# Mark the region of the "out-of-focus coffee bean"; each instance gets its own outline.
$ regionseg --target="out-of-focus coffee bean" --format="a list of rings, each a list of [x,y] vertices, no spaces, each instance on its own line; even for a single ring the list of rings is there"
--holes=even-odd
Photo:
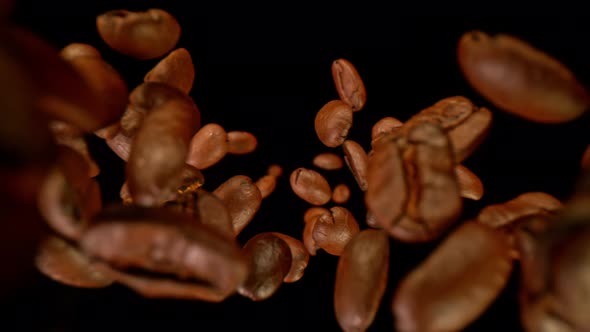
[[[485,225],[474,222],[466,222],[447,237],[428,258],[402,280],[394,294],[392,306],[396,330],[401,332],[418,331],[422,332],[437,331],[460,331],[479,316],[495,299],[505,287],[512,269],[512,261],[510,257],[510,246],[506,236]]]
[[[321,153],[317,155],[313,159],[312,163],[317,167],[324,170],[337,170],[343,167],[344,163],[341,157],[335,153],[331,153],[327,152],[328,153]]]
[[[292,265],[292,257],[290,249],[287,243],[279,237],[271,233],[261,233],[250,239],[244,246],[242,250],[249,264],[249,273],[245,282],[238,287],[238,293],[255,301],[265,300],[274,294],[283,283],[284,278],[288,275]]]
[[[541,192],[528,192],[518,196],[515,198],[504,203],[489,205],[482,209],[476,219],[479,222],[494,228],[501,228],[509,226],[519,219],[536,214],[547,213],[551,214],[555,213],[563,208],[563,204],[556,198],[548,194]]]
[[[194,299],[218,302],[235,292],[238,285],[243,283],[248,273],[246,262],[235,241],[228,239],[205,225],[200,224],[190,216],[173,212],[167,209],[117,206],[104,211],[96,218],[96,222],[84,234],[80,242],[81,248],[89,256],[109,264],[117,273],[112,274],[118,283],[122,283],[147,297],[160,297]]]
[[[264,199],[270,195],[274,191],[276,187],[277,179],[275,176],[269,175],[265,175],[257,180],[255,183],[256,185],[259,189],[260,190],[262,199]]]
[[[242,175],[236,175],[227,180],[214,190],[213,194],[220,198],[227,208],[231,217],[234,233],[237,236],[252,220],[260,207],[262,199],[260,190],[258,188],[249,177]]]
[[[457,165],[455,168],[455,172],[458,182],[460,189],[460,196],[468,199],[477,200],[481,199],[484,193],[484,188],[483,184],[477,175],[463,165]]]
[[[336,274],[334,297],[334,307],[337,320],[341,328],[345,331],[366,331],[373,321],[386,288],[389,265],[389,238],[387,232],[369,229],[360,232],[350,241],[339,259]]]
[[[277,178],[281,176],[283,172],[283,170],[281,166],[276,164],[271,164],[273,165],[270,165],[267,171],[267,174],[270,175],[277,177]]]
[[[360,111],[366,103],[366,90],[363,82],[358,72],[351,62],[345,59],[337,59],[332,64],[332,74],[337,92],[341,100],[351,106],[353,111]]]
[[[125,205],[129,205],[133,204],[133,200],[128,187],[128,183],[125,181],[121,187],[119,194],[123,204]]]
[[[545,123],[561,123],[573,120],[580,116],[590,106],[590,97],[583,85],[579,83],[572,72],[565,66],[554,58],[522,40],[510,35],[500,34],[492,36],[480,31],[471,31],[463,34],[458,43],[457,51],[460,68],[465,78],[475,90],[499,108],[530,121]]]
[[[113,49],[123,54],[142,60],[156,58],[162,56],[172,50],[176,45],[180,37],[181,31],[181,27],[175,18],[169,13],[161,9],[150,9],[143,12],[135,12],[124,10],[115,10],[104,13],[98,16],[96,20],[96,24],[98,32],[105,43]]]
[[[316,115],[314,124],[316,133],[321,142],[328,147],[338,147],[344,142],[353,123],[353,111],[351,106],[340,100],[332,100],[324,105],[318,112]]]
[[[108,138],[105,140],[106,144],[110,147],[112,151],[124,161],[128,161],[131,149],[131,146],[133,139],[127,136],[120,131],[111,138]]]
[[[89,174],[90,177],[95,177],[100,173],[100,169],[90,154],[83,132],[73,126],[61,121],[51,121],[48,126],[52,132],[56,142],[69,147],[75,150],[82,155],[88,164]]]
[[[292,172],[290,178],[290,184],[292,189],[297,196],[309,203],[315,205],[325,205],[331,198],[332,192],[329,184],[325,178],[319,173],[315,171],[301,167]]]
[[[173,99],[152,110],[145,118],[142,125],[137,132],[134,139],[126,168],[126,174],[130,192],[133,198],[134,203],[143,206],[153,206],[169,199],[182,182],[181,171],[184,168],[191,138],[198,128],[199,124],[198,110],[192,103],[188,103],[183,99]]]
[[[368,226],[374,228],[379,229],[381,228],[373,213],[369,210],[367,210],[366,218],[366,222]]]
[[[352,140],[345,140],[342,146],[344,153],[344,159],[348,167],[352,173],[357,183],[362,191],[367,191],[367,186],[366,174],[367,172],[368,158],[366,153],[362,146],[356,142]]]
[[[75,58],[80,57],[88,57],[101,58],[100,52],[93,46],[88,44],[80,43],[71,43],[66,46],[62,48],[59,54],[64,60],[69,61]]]
[[[201,170],[205,169],[219,162],[228,152],[227,134],[224,128],[218,124],[214,123],[209,123],[200,128],[191,140],[189,151],[186,161],[189,164]]]
[[[302,242],[290,236],[281,233],[275,232],[270,233],[278,237],[287,243],[291,252],[292,260],[291,266],[289,271],[283,280],[286,283],[291,283],[297,281],[303,277],[304,271],[308,264],[309,258],[309,254],[306,249]]]
[[[163,59],[151,70],[145,75],[144,80],[146,82],[158,82],[167,84],[173,86],[183,92],[189,94],[192,88],[195,75],[195,71],[193,62],[189,52],[184,48],[179,48],[169,53],[164,59]]]
[[[337,185],[336,185],[333,190],[332,197],[332,201],[337,204],[343,204],[347,202],[349,200],[350,196],[350,190],[349,188],[346,184],[342,183]]]
[[[258,144],[256,136],[249,132],[241,131],[231,131],[227,133],[228,153],[235,154],[245,154],[252,153],[256,149]]]
[[[319,216],[313,230],[313,238],[316,246],[335,256],[340,256],[348,243],[360,230],[359,224],[349,210],[343,207],[337,207],[339,206],[330,208],[330,214],[323,214]]]
[[[590,167],[590,145],[585,149],[580,162],[582,168],[587,169]]]
[[[35,265],[40,272],[46,276],[56,281],[69,286],[85,288],[99,288],[106,287],[112,284],[114,280],[97,269],[94,262],[72,245],[60,238],[55,236],[48,236],[39,246],[38,252],[35,258]]]
[[[403,123],[399,120],[393,117],[384,117],[377,122],[373,125],[371,133],[371,137],[372,141],[376,140],[380,135],[387,133],[393,133],[398,130],[403,126]]]

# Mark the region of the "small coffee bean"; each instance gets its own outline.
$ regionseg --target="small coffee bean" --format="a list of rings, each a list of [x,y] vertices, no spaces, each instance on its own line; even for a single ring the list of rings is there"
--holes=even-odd
[[[321,153],[315,156],[312,162],[313,165],[321,169],[326,170],[337,170],[342,168],[344,164],[342,158],[338,155],[334,153]]]
[[[144,82],[158,82],[167,84],[172,86],[187,94],[189,94],[192,88],[195,75],[195,71],[193,62],[189,52],[184,48],[179,48],[169,53],[169,54],[164,58],[151,70],[144,76]]]
[[[353,110],[349,105],[339,100],[332,100],[323,106],[316,115],[315,120],[315,131],[320,141],[325,145],[329,147],[335,147],[339,146],[344,142],[353,123]]]
[[[249,132],[241,131],[231,131],[227,133],[227,137],[228,153],[235,154],[245,154],[252,153],[256,148],[258,144],[256,136]]]
[[[292,172],[290,178],[290,184],[292,189],[297,196],[309,203],[315,205],[324,205],[331,199],[332,191],[326,179],[319,173],[316,171],[300,167]]]

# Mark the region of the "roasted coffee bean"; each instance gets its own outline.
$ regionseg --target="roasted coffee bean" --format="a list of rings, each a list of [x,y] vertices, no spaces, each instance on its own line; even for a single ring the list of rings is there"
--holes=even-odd
[[[144,82],[158,82],[167,84],[172,86],[187,94],[188,94],[192,88],[195,75],[195,69],[189,52],[184,48],[178,48],[170,53],[163,59],[151,70],[144,76]]]
[[[234,233],[237,236],[252,220],[260,207],[262,199],[260,190],[258,188],[249,177],[242,175],[237,175],[232,177],[223,183],[213,192],[226,206],[231,217]]]
[[[289,271],[283,280],[286,283],[290,283],[295,282],[302,278],[304,271],[308,264],[309,258],[309,254],[306,249],[303,243],[297,239],[287,235],[280,233],[275,232],[271,232],[271,234],[276,236],[283,240],[289,247],[291,253],[292,261],[291,266]]]
[[[489,205],[482,209],[476,219],[479,222],[494,228],[500,228],[507,227],[519,219],[529,216],[537,214],[547,213],[551,214],[555,213],[563,208],[563,204],[556,198],[548,194],[541,192],[529,192],[520,195],[513,199],[499,204]]]
[[[83,132],[75,127],[64,122],[60,121],[51,121],[48,126],[52,132],[55,139],[56,143],[67,146],[77,151],[81,155],[82,155],[88,164],[89,176],[94,177],[100,173],[100,169],[90,154]]]
[[[258,143],[256,136],[249,132],[241,131],[231,131],[227,133],[228,153],[235,154],[246,154],[251,153],[256,150]]]
[[[304,215],[303,219],[306,224],[310,222],[315,221],[319,215],[326,213],[330,213],[329,209],[322,207],[314,206],[309,208],[308,208],[304,214]]]
[[[373,321],[386,288],[389,265],[389,238],[387,232],[367,229],[354,236],[345,249],[338,261],[335,284],[334,299],[334,307],[337,320],[343,331],[366,331]]]
[[[457,165],[455,168],[455,172],[458,182],[460,189],[460,193],[461,197],[462,197],[474,200],[478,200],[482,198],[484,191],[483,184],[477,175],[476,175],[463,165]]]
[[[265,175],[257,180],[255,183],[259,190],[260,190],[262,199],[264,199],[270,195],[274,191],[276,187],[277,179],[275,176],[269,175]]]
[[[123,54],[139,59],[152,59],[162,56],[172,50],[178,42],[181,32],[181,27],[175,18],[169,13],[161,9],[150,9],[144,12],[135,12],[124,10],[115,10],[107,12],[98,16],[96,20],[97,29],[101,37],[106,44],[113,49]]]
[[[350,191],[349,187],[345,184],[341,183],[334,187],[332,195],[332,201],[337,204],[343,204],[347,202],[349,200],[350,196]]]
[[[283,283],[284,278],[288,275],[292,265],[292,257],[290,249],[287,243],[279,237],[271,233],[261,233],[250,239],[244,246],[242,251],[249,263],[248,268],[249,273],[246,281],[238,287],[238,293],[255,301],[265,300],[274,294]]]
[[[86,57],[101,58],[100,52],[93,46],[88,44],[80,43],[72,43],[62,48],[59,54],[64,60],[69,61],[78,57]]]
[[[393,117],[384,117],[377,122],[373,125],[371,133],[371,137],[372,141],[378,139],[382,134],[389,133],[394,133],[402,127],[403,123],[399,120]]]
[[[40,272],[46,276],[56,281],[69,286],[85,288],[100,288],[110,286],[114,281],[110,276],[101,272],[96,263],[81,252],[71,244],[60,238],[55,236],[48,236],[39,246],[38,252],[35,258],[35,265]]]
[[[290,178],[290,184],[292,189],[297,196],[309,203],[315,205],[325,205],[331,198],[332,192],[330,186],[325,178],[319,173],[316,171],[300,167],[292,172]]]
[[[358,223],[348,209],[339,206],[330,208],[330,214],[323,214],[319,216],[313,228],[312,235],[316,246],[335,256],[340,256],[348,243],[360,230]]]
[[[271,164],[273,165],[270,165],[267,171],[267,174],[270,175],[277,177],[277,178],[281,176],[283,172],[283,170],[281,166],[276,164]]]
[[[315,243],[313,232],[314,234],[315,226],[321,215],[325,214],[329,216],[331,215],[330,210],[322,207],[310,207],[305,213],[303,218],[305,223],[302,239],[305,247],[307,251],[310,255],[315,255],[317,251],[320,247]]]
[[[510,245],[506,236],[485,225],[474,222],[466,222],[447,237],[425,261],[407,275],[401,282],[395,292],[392,305],[396,330],[401,332],[414,331],[426,332],[433,331],[460,331],[483,313],[505,287],[512,269],[512,260],[510,256]]]
[[[80,242],[81,247],[86,254],[111,266],[116,273],[112,273],[118,283],[122,283],[146,297],[160,297],[194,299],[218,302],[231,295],[246,278],[248,271],[246,262],[235,241],[223,236],[208,226],[200,224],[192,217],[161,208],[115,207],[102,212],[96,219],[96,223],[85,232]]]
[[[351,62],[345,59],[337,59],[332,64],[332,74],[337,92],[341,100],[351,106],[353,111],[360,111],[365,105],[367,96],[364,84],[358,72]]]
[[[342,146],[344,153],[344,159],[348,167],[352,173],[357,183],[362,191],[367,191],[367,182],[366,177],[367,172],[368,158],[366,153],[362,146],[356,142],[352,140],[345,140]]]
[[[385,137],[375,148],[373,157],[369,160],[367,175],[368,189],[365,195],[365,202],[369,210],[373,213],[381,228],[388,230],[394,238],[407,242],[420,242],[429,241],[441,235],[458,217],[462,208],[462,201],[459,195],[459,188],[455,173],[455,167],[449,139],[438,125],[427,122],[418,122],[408,130],[407,136],[401,135]]]
[[[316,167],[325,170],[337,170],[342,168],[344,164],[342,158],[338,155],[334,153],[321,153],[315,156],[312,162]]]
[[[219,162],[226,155],[228,151],[227,134],[223,127],[215,123],[209,123],[200,128],[198,132],[192,137],[186,162],[195,167],[202,170],[207,168]]]
[[[332,100],[323,106],[316,115],[315,120],[315,130],[318,137],[321,142],[328,147],[338,147],[344,142],[353,123],[353,111],[350,105],[347,104],[340,100]]]
[[[580,116],[590,106],[590,97],[583,85],[579,83],[572,72],[556,59],[522,40],[512,36],[503,34],[492,36],[480,31],[471,31],[466,33],[461,37],[457,47],[458,61],[463,74],[467,80],[475,90],[499,108],[530,121],[545,123],[561,123],[573,120]]]

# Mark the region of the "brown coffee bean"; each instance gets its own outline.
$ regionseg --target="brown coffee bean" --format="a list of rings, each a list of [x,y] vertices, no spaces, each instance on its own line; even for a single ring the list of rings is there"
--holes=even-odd
[[[56,143],[67,146],[77,151],[81,155],[82,155],[88,164],[89,176],[94,177],[100,173],[100,169],[99,167],[90,154],[83,132],[73,126],[61,121],[49,121],[49,127],[52,132],[55,139]]]
[[[236,243],[204,225],[200,224],[190,216],[176,213],[166,209],[130,207],[115,207],[101,213],[96,219],[96,223],[85,232],[80,242],[81,247],[85,253],[110,265],[117,273],[112,274],[118,283],[122,283],[146,297],[160,297],[194,299],[218,302],[231,295],[246,278],[248,271],[246,262]]]
[[[337,320],[343,331],[365,331],[372,324],[385,291],[387,282],[389,263],[389,238],[387,232],[369,229],[360,232],[350,241],[339,259],[336,274],[334,297],[334,307]]]
[[[237,175],[232,177],[223,183],[213,192],[226,206],[231,217],[234,233],[237,236],[252,220],[260,207],[262,199],[260,191],[257,186],[253,183],[252,179],[243,175]]]
[[[519,219],[538,214],[548,213],[551,214],[555,213],[563,208],[562,203],[554,197],[548,194],[541,192],[529,192],[520,195],[515,198],[504,203],[489,205],[482,209],[476,219],[479,222],[494,228],[502,228],[507,227]]]
[[[142,125],[137,132],[134,139],[126,168],[126,174],[130,192],[133,198],[134,203],[143,206],[153,206],[169,199],[180,185],[182,180],[180,172],[184,168],[190,142],[199,125],[198,109],[192,104],[183,99],[173,99],[153,109],[145,118]]]
[[[187,94],[189,94],[192,88],[195,75],[194,66],[189,52],[184,48],[178,48],[170,53],[163,59],[151,70],[144,76],[144,82],[158,82],[167,84],[172,86]]]
[[[349,200],[350,196],[350,191],[349,187],[345,184],[341,183],[334,187],[332,195],[332,201],[337,204],[343,204],[347,202]]]
[[[319,173],[316,171],[300,167],[292,172],[290,178],[290,184],[292,189],[297,196],[309,203],[315,205],[325,205],[331,198],[332,192],[330,186],[325,178]]]
[[[344,159],[348,167],[352,173],[357,183],[362,191],[367,191],[367,186],[366,174],[367,172],[368,158],[366,153],[362,146],[356,142],[352,140],[345,140],[342,146],[345,155]]]
[[[262,199],[264,199],[270,195],[274,191],[276,187],[277,179],[275,176],[269,175],[265,175],[257,180],[255,183],[259,190],[260,190]]]
[[[175,18],[169,13],[161,9],[150,9],[144,12],[135,12],[124,10],[115,10],[107,12],[98,16],[96,20],[97,29],[101,37],[106,44],[113,49],[123,54],[142,60],[156,58],[162,56],[172,50],[178,42],[181,32],[181,27]]]
[[[457,165],[455,168],[455,172],[458,182],[460,189],[460,193],[461,197],[470,199],[475,200],[480,200],[484,193],[484,189],[483,184],[477,175],[464,166],[462,165]]]
[[[373,125],[371,133],[371,137],[372,141],[378,139],[382,134],[387,133],[394,133],[402,127],[403,123],[399,120],[393,117],[384,117],[377,122]]]
[[[338,155],[334,153],[321,153],[315,156],[312,162],[313,165],[321,169],[326,170],[337,170],[342,168],[344,164],[342,158]]]
[[[329,147],[338,147],[344,142],[353,123],[353,110],[349,105],[340,100],[332,100],[323,106],[316,115],[315,120],[315,131],[320,141],[325,145]]]
[[[256,148],[258,144],[257,139],[252,133],[243,131],[231,131],[227,133],[228,153],[235,154],[245,154],[252,153]]]
[[[447,237],[428,258],[402,280],[394,294],[392,308],[395,319],[396,330],[404,332],[411,331],[427,332],[432,331],[460,331],[484,312],[500,293],[507,283],[512,267],[512,261],[510,257],[510,246],[507,238],[503,233],[497,232],[487,226],[474,222],[466,222]]]
[[[590,167],[590,145],[585,149],[580,162],[582,168],[587,169]]]
[[[458,61],[463,74],[467,80],[475,90],[499,108],[530,121],[546,123],[560,123],[570,121],[580,116],[588,107],[590,103],[590,97],[584,87],[576,79],[573,73],[561,63],[549,55],[535,48],[524,41],[515,37],[503,34],[492,36],[480,31],[471,31],[466,33],[461,37],[457,47]]]
[[[267,175],[271,175],[277,178],[281,176],[283,172],[283,170],[281,166],[276,164],[271,164],[273,165],[270,165],[267,171]]]
[[[310,255],[316,255],[316,251],[320,248],[316,243],[313,237],[313,233],[315,228],[315,225],[319,217],[324,214],[331,215],[330,210],[322,207],[310,207],[305,213],[303,218],[305,223],[302,239],[305,247],[307,251]]]
[[[288,283],[296,282],[303,277],[304,271],[308,264],[309,258],[309,254],[306,249],[303,243],[297,239],[287,235],[280,233],[274,232],[270,233],[274,235],[285,241],[289,247],[292,257],[292,261],[290,269],[286,276],[284,277],[283,282]]]
[[[330,254],[337,256],[340,256],[349,242],[360,230],[358,223],[348,209],[339,206],[330,208],[330,214],[323,214],[318,217],[312,232],[313,239],[317,247],[323,249]]]
[[[219,162],[228,152],[227,134],[223,127],[214,123],[210,123],[205,125],[192,137],[186,162],[195,167],[202,170],[207,168]]]
[[[39,246],[38,252],[35,258],[35,265],[39,271],[48,277],[56,281],[69,286],[85,288],[99,288],[106,287],[112,284],[114,280],[97,269],[96,264],[75,247],[59,237],[53,236],[48,236]]]
[[[274,294],[283,283],[284,278],[288,275],[292,265],[292,257],[290,249],[287,243],[279,237],[271,233],[261,233],[250,239],[244,246],[242,250],[249,264],[249,273],[246,281],[238,287],[238,293],[255,301],[265,300]]]
[[[330,213],[329,209],[322,207],[315,206],[308,208],[304,214],[303,218],[305,223],[309,223],[313,221],[319,216],[325,213]]]
[[[337,92],[341,100],[351,106],[353,111],[360,111],[366,103],[366,92],[364,84],[356,68],[346,59],[337,59],[332,64],[332,74]]]
[[[101,58],[100,52],[93,46],[88,44],[80,43],[72,43],[62,48],[59,54],[64,60],[69,61],[75,58],[80,57],[88,57]]]

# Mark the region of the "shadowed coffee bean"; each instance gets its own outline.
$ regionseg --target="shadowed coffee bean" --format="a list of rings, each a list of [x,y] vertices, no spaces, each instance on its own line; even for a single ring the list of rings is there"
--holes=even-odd
[[[337,59],[332,64],[332,74],[337,92],[341,100],[351,106],[353,111],[360,111],[366,103],[366,92],[364,84],[356,68],[346,59]]]
[[[353,110],[349,105],[339,100],[332,100],[324,105],[317,113],[315,119],[315,130],[318,137],[321,142],[328,147],[335,147],[339,146],[344,142],[353,123]]]
[[[291,173],[290,180],[290,184],[293,191],[297,196],[309,203],[315,205],[325,205],[331,198],[332,192],[330,186],[325,178],[319,173],[313,170],[302,168],[298,168]]]
[[[274,232],[270,233],[278,237],[287,243],[291,252],[292,261],[290,270],[285,277],[283,281],[286,283],[291,283],[297,281],[303,277],[304,271],[308,264],[309,258],[309,254],[301,241],[285,234]]]
[[[179,48],[169,53],[169,54],[163,59],[151,70],[144,76],[144,82],[158,82],[167,84],[172,86],[187,94],[188,94],[192,88],[195,75],[195,71],[193,62],[189,52],[184,48]]]

